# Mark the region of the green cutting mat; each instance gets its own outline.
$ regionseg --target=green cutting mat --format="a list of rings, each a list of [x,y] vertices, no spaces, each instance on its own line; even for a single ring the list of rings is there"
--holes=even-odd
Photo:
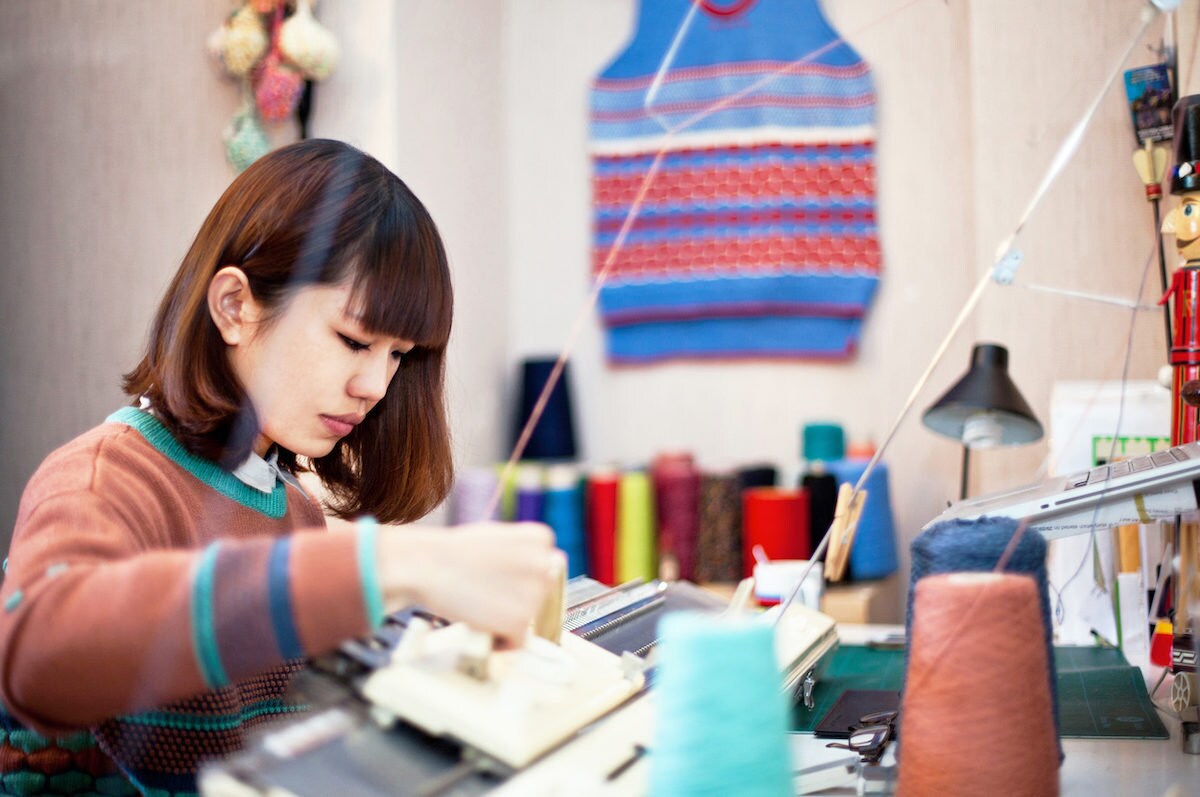
[[[1073,738],[1111,738],[1166,739],[1170,736],[1150,701],[1140,670],[1128,664],[1119,650],[1088,647],[1055,647],[1061,736]],[[813,694],[815,707],[808,711],[798,704],[793,708],[792,730],[810,733],[846,689],[901,690],[904,669],[904,651],[841,645],[825,661]]]

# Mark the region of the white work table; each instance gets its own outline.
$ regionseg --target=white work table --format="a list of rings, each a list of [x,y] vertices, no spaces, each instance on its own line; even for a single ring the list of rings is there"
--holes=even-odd
[[[1099,797],[1136,795],[1140,797],[1156,797],[1169,794],[1173,797],[1200,795],[1200,755],[1185,754],[1182,750],[1180,722],[1159,713],[1171,736],[1169,740],[1092,739],[1067,738],[1061,741],[1065,757],[1060,770],[1061,794],[1065,797]],[[825,748],[827,741],[806,733],[796,733],[792,735],[794,767],[799,770],[847,758],[851,754],[845,750]],[[839,624],[838,629],[842,644],[861,644],[903,630],[903,626]],[[855,781],[842,776],[840,785],[813,793],[821,795],[855,795]],[[996,788],[980,790],[984,794],[1005,794],[1003,784],[996,784]],[[894,750],[889,750],[883,764],[894,763]],[[828,774],[837,775],[839,770],[830,770]]]

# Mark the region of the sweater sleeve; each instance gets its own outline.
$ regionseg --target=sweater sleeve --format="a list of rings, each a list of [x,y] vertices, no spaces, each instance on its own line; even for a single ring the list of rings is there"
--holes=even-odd
[[[237,681],[294,657],[324,653],[346,638],[367,633],[374,595],[368,590],[374,579],[373,535],[305,531],[286,536],[222,539],[201,549],[144,549],[130,532],[128,520],[111,502],[89,490],[74,490],[43,499],[19,520],[0,597],[0,692],[9,711],[45,734],[61,734],[111,718],[161,705]]]

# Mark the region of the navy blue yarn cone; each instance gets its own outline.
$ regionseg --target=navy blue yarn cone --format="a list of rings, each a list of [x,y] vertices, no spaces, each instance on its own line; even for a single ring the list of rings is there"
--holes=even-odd
[[[523,453],[523,458],[535,460],[548,459],[572,459],[576,457],[577,449],[569,385],[569,363],[565,363],[560,377],[549,395],[547,403]],[[524,359],[521,369],[521,384],[512,438],[514,446],[529,417],[554,367],[556,359]]]

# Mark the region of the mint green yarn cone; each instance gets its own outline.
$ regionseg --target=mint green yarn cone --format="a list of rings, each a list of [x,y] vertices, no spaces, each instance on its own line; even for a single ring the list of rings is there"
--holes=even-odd
[[[650,794],[654,797],[698,797],[736,795],[740,797],[789,797],[794,793],[788,727],[789,699],[784,695],[774,653],[772,626],[741,619],[729,619],[691,613],[664,616],[660,626],[660,656],[655,689],[657,720],[650,765]]]

